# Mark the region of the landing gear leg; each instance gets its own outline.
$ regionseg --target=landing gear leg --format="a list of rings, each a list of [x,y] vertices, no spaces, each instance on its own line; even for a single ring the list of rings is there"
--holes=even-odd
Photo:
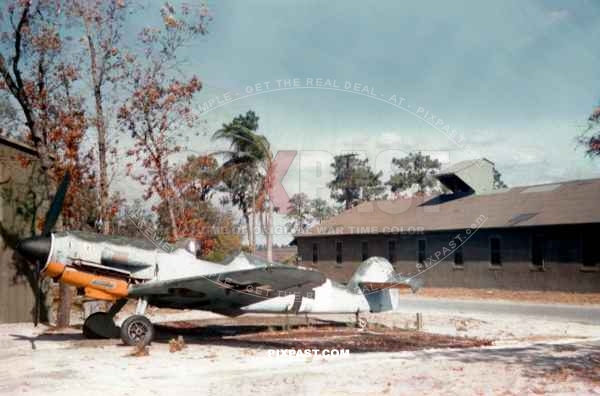
[[[119,330],[114,323],[114,316],[120,311],[127,301],[125,298],[114,303],[108,312],[97,312],[90,315],[85,321],[83,325],[83,334],[85,338],[92,339],[96,339],[119,338]]]
[[[136,315],[144,315],[147,307],[147,299],[139,298],[137,303],[136,310]]]
[[[136,309],[136,314],[129,317],[121,324],[120,335],[122,340],[126,345],[135,346],[145,346],[151,343],[154,337],[154,328],[151,322],[144,314],[147,307],[147,299],[139,299]]]

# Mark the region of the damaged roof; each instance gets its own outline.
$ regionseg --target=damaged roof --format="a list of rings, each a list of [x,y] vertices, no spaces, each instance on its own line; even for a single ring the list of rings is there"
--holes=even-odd
[[[419,231],[436,231],[465,229],[476,225],[485,228],[505,228],[550,225],[600,223],[600,179],[587,179],[532,186],[517,187],[499,190],[484,194],[444,194],[436,196],[421,196],[405,199],[366,202],[327,220],[311,228],[296,238],[324,235],[336,235],[378,233],[399,233]]]

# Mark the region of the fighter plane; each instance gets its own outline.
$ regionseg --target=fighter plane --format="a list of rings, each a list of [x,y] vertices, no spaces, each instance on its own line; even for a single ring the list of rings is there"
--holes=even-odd
[[[17,249],[20,254],[38,264],[38,276],[45,276],[76,287],[79,292],[92,299],[114,302],[109,312],[98,312],[91,315],[84,322],[83,335],[90,338],[121,337],[124,343],[130,345],[148,345],[154,337],[154,327],[145,314],[147,306],[203,310],[231,316],[247,313],[280,313],[293,314],[352,313],[378,312],[395,309],[398,299],[398,288],[412,288],[414,292],[420,285],[416,280],[396,276],[392,266],[386,259],[375,257],[369,258],[360,265],[347,285],[337,283],[316,270],[266,261],[244,253],[238,254],[220,264],[196,258],[197,247],[192,240],[182,248],[166,251],[149,239],[135,239],[74,231],[62,232],[49,232],[56,220],[68,183],[60,186],[47,217],[45,229],[41,236],[20,240]],[[114,323],[114,317],[129,299],[135,299],[137,303],[135,313],[124,320],[119,329]]]

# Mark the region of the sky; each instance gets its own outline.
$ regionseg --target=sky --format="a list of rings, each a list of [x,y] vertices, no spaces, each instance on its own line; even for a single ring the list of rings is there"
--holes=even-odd
[[[214,19],[205,38],[186,49],[185,73],[195,73],[204,83],[194,105],[203,107],[204,135],[189,137],[189,150],[199,152],[223,148],[208,138],[221,124],[252,108],[260,117],[260,132],[268,137],[275,152],[288,149],[298,153],[283,182],[289,195],[302,190],[310,196],[328,197],[326,186],[332,156],[347,151],[359,151],[378,169],[384,171],[384,182],[390,174],[390,158],[418,150],[429,153],[447,164],[483,156],[494,162],[509,186],[533,184],[600,176],[600,161],[588,159],[575,142],[593,108],[600,103],[600,53],[597,39],[600,35],[600,1],[588,0],[552,1],[417,1],[381,0],[370,4],[363,1],[283,1],[279,0],[235,1],[208,1]],[[141,12],[131,27],[144,23],[148,16]],[[290,241],[290,235],[276,235],[277,244]],[[326,87],[316,87],[317,79],[330,84]],[[275,223],[281,225],[284,221],[280,215]],[[454,139],[444,132],[455,131]]]

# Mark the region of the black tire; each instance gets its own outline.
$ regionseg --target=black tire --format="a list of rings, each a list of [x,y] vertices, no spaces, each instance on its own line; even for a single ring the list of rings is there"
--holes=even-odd
[[[150,344],[154,337],[154,328],[149,319],[142,315],[133,315],[126,319],[121,325],[120,334],[122,341],[127,345],[133,346],[140,345],[146,346]]]
[[[97,312],[90,315],[85,321],[82,328],[84,337],[90,339],[98,339],[119,338],[119,330],[114,323],[111,316],[104,312]]]

